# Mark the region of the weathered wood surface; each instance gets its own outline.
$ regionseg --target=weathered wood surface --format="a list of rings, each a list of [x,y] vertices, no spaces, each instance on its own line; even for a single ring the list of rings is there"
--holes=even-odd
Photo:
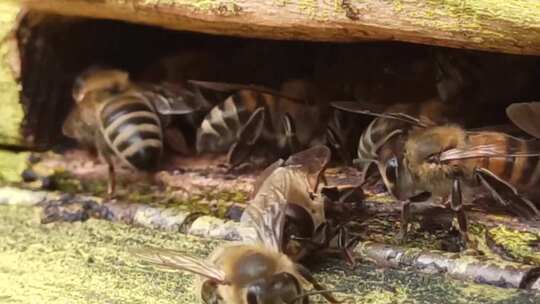
[[[21,10],[19,5],[13,2],[7,1],[0,1],[0,109],[0,145],[18,145],[22,143],[21,125],[24,118],[23,106],[19,101],[21,88],[17,80],[20,72],[20,64],[16,41],[14,35],[14,31],[17,25],[17,18]],[[27,153],[17,153],[0,150],[0,181],[7,181],[12,182],[20,180],[20,175],[26,166]]]
[[[95,1],[91,0],[20,0],[30,8],[68,15],[113,19],[155,25],[173,29],[239,36],[278,39],[299,39],[325,41],[395,40],[435,45],[521,54],[540,55],[540,2],[536,0],[478,0],[470,1],[454,0],[444,1],[402,0],[382,1],[331,0],[327,1],[311,0],[126,0]]]
[[[209,254],[220,243],[206,238],[197,238],[178,233],[95,220],[89,220],[82,224],[61,223],[41,224],[35,218],[36,209],[20,206],[4,206],[0,205],[0,247],[1,251],[0,268],[0,302],[5,303],[172,303],[185,304],[200,303],[195,276],[182,272],[169,272],[143,263],[126,250],[148,246],[173,249],[203,257]],[[322,264],[318,263],[314,271],[317,279],[326,285],[347,291],[336,295],[341,298],[352,297],[347,303],[456,303],[479,304],[502,303],[527,304],[540,302],[540,295],[522,290],[499,288],[487,285],[449,280],[442,276],[420,274],[410,271],[388,269],[382,270],[371,264],[361,264],[351,270],[331,260]],[[325,303],[314,298],[314,303]]]
[[[17,17],[20,11],[20,7],[12,2],[6,2],[2,1],[0,4],[0,104],[2,111],[0,122],[0,143],[5,144],[18,144],[21,140],[20,126],[24,116],[22,106],[19,102],[20,87],[17,81],[18,75],[20,71],[20,63],[17,51],[17,45],[14,36],[14,31],[16,27]]]

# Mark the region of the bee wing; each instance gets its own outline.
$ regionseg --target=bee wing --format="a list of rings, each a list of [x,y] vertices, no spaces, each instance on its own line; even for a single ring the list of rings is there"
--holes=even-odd
[[[536,157],[540,156],[540,141],[536,140],[532,140],[530,141],[526,141],[527,145],[527,150],[525,151],[521,150],[520,147],[514,146],[509,146],[502,144],[489,144],[468,146],[464,148],[455,148],[447,150],[441,153],[439,160],[443,162],[448,161],[472,158],[495,157]]]
[[[514,103],[507,107],[506,111],[507,115],[514,124],[524,131],[533,136],[540,139],[540,102],[531,102],[529,103]]]
[[[174,250],[154,248],[149,247],[142,249],[135,249],[131,250],[132,253],[145,261],[153,264],[171,269],[191,272],[205,277],[221,284],[226,284],[225,273],[212,264],[205,261]]]
[[[258,176],[253,185],[253,190],[250,196],[250,199],[254,198],[257,193],[264,182],[275,170],[283,165],[285,161],[283,159],[279,159],[269,166],[262,171]]]
[[[300,170],[304,171],[307,175],[309,179],[312,189],[316,189],[319,181],[319,177],[326,167],[330,160],[331,156],[331,150],[327,146],[323,145],[318,145],[297,153],[290,156],[285,163],[284,165],[299,166]]]
[[[281,91],[270,88],[263,86],[248,84],[239,84],[231,83],[213,82],[203,81],[189,80],[188,82],[195,87],[197,87],[222,92],[233,93],[242,90],[249,90],[274,95],[278,97],[286,98],[286,99],[300,103],[307,104],[313,104],[313,102],[308,100],[302,99],[282,93]]]
[[[207,101],[201,95],[176,85],[169,83],[162,83],[157,85],[151,84],[139,84],[144,90],[144,94],[153,104],[157,112],[163,115],[178,115],[187,114],[203,110],[208,109]]]
[[[250,204],[245,210],[244,212],[248,212],[252,220],[253,226],[256,230],[258,239],[264,246],[277,252],[281,252],[281,245],[283,241],[283,235],[285,220],[285,208],[286,204],[277,202],[263,204],[267,208],[262,209],[254,204]],[[277,191],[280,201],[285,202],[285,198],[281,192]],[[266,196],[262,198],[266,200]]]
[[[410,124],[416,126],[424,128],[426,127],[433,126],[433,122],[428,121],[417,118],[412,116],[408,114],[397,112],[385,112],[385,109],[379,105],[372,104],[360,102],[343,101],[331,102],[332,106],[337,109],[349,112],[377,117],[402,121]]]
[[[315,174],[319,172],[324,169],[330,160],[331,154],[331,150],[327,146],[323,145],[318,145],[294,154],[289,157],[285,163],[285,165],[298,165],[302,167],[306,171],[310,174]]]

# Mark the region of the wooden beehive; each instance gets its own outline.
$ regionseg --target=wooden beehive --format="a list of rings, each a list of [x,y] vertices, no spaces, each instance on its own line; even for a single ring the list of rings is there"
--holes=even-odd
[[[260,38],[272,40],[289,40],[294,46],[280,49],[283,58],[288,57],[291,49],[304,59],[303,65],[297,65],[298,70],[306,69],[313,57],[303,56],[304,41],[332,42],[337,43],[367,41],[396,41],[515,54],[540,55],[540,5],[536,0],[518,1],[485,0],[467,1],[348,1],[344,0],[326,1],[305,0],[231,1],[206,0],[188,1],[177,0],[129,1],[118,0],[98,1],[83,0],[69,1],[62,0],[40,1],[5,1],[0,6],[2,17],[0,32],[2,40],[0,74],[2,85],[1,97],[4,105],[0,122],[0,143],[5,145],[28,146],[49,146],[58,139],[60,126],[70,106],[70,88],[74,77],[84,67],[95,62],[130,67],[147,65],[155,58],[167,54],[167,49],[180,49],[185,44],[195,46],[205,45],[207,49],[218,49],[222,57],[213,57],[217,62],[228,60],[231,51],[243,42],[222,37]],[[194,32],[221,35],[211,43],[206,43],[205,39],[186,33],[179,34],[172,31]],[[208,74],[196,74],[207,79],[222,80],[219,73],[230,70],[230,66]],[[5,172],[24,168],[18,160],[5,165]],[[239,76],[228,79],[271,84],[269,79],[246,79]],[[280,42],[267,42],[271,53]],[[276,66],[269,62],[267,69],[271,70]],[[255,56],[266,57],[270,54],[261,53]],[[131,57],[130,52],[140,54]],[[346,44],[340,48],[348,49]]]

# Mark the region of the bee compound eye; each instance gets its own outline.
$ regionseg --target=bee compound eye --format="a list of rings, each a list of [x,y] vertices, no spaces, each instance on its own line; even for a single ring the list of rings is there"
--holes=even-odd
[[[248,289],[246,296],[247,303],[250,304],[259,304],[258,298],[257,294],[261,292],[261,289],[257,286],[250,286]]]
[[[427,162],[430,163],[440,163],[440,154],[438,153],[434,154],[433,154],[428,157]]]
[[[397,158],[394,157],[387,162],[386,167],[385,173],[387,178],[390,183],[395,184],[397,180],[398,176],[398,162]]]

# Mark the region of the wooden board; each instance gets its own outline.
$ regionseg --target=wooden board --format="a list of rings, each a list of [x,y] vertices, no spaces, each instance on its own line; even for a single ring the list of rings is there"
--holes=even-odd
[[[434,45],[522,54],[540,55],[540,3],[536,0],[476,0],[472,1],[398,0],[387,1],[369,0],[364,1],[348,0],[196,0],[108,0],[104,1],[84,0],[20,0],[29,8],[68,15],[113,19],[160,26],[172,29],[194,31],[217,34],[263,38],[329,41],[394,40]]]

